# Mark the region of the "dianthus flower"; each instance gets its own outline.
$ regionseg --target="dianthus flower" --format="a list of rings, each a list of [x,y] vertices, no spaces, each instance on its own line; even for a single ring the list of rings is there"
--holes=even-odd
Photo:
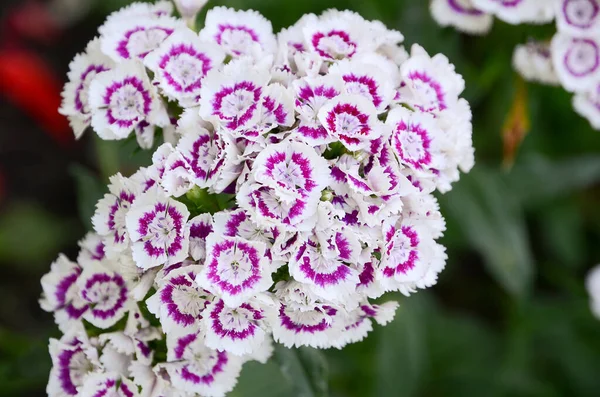
[[[375,324],[384,325],[393,320],[398,302],[373,303],[391,290],[407,296],[434,285],[445,265],[446,253],[438,241],[446,226],[433,193],[450,191],[462,172],[468,172],[474,164],[470,106],[461,96],[465,82],[444,55],[430,55],[416,44],[409,53],[402,46],[403,35],[349,11],[329,10],[319,16],[310,14],[275,36],[269,21],[254,11],[237,11],[219,6],[209,11],[199,34],[187,27],[203,2],[175,2],[186,23],[171,16],[170,3],[136,4],[110,16],[86,54],[79,57],[67,94],[76,86],[86,105],[76,109],[72,94],[65,95],[64,111],[80,129],[89,124],[104,139],[126,139],[133,131],[143,148],[162,141],[154,151],[151,164],[128,177],[118,174],[110,179],[109,192],[98,202],[93,220],[94,230],[81,241],[76,263],[61,255],[43,279],[42,308],[53,313],[65,337],[50,344],[54,364],[48,388],[49,396],[149,395],[156,396],[223,396],[234,388],[243,364],[250,360],[266,363],[276,342],[288,347],[340,348],[365,338]],[[83,77],[79,71],[90,66],[91,74]],[[175,135],[165,134],[176,124]]]

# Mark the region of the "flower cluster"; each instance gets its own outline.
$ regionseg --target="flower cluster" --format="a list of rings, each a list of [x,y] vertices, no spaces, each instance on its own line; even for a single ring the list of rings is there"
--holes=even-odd
[[[339,348],[362,339],[373,329],[373,322],[384,325],[393,319],[397,302],[373,303],[390,290],[407,295],[434,285],[446,259],[445,248],[437,242],[446,227],[433,192],[448,192],[462,171],[467,173],[474,164],[470,107],[460,96],[465,84],[444,55],[430,56],[416,44],[408,54],[401,45],[403,35],[351,12],[330,10],[319,16],[309,14],[275,36],[269,21],[254,11],[236,11],[218,6],[208,11],[204,27],[197,33],[172,16],[167,2],[153,5],[136,4],[110,16],[99,37],[73,63],[63,108],[79,134],[89,124],[104,139],[124,139],[133,131],[144,148],[152,145],[156,130],[173,130],[153,154],[152,164],[127,178],[118,173],[110,179],[109,192],[99,201],[93,220],[94,230],[82,242],[76,263],[61,255],[43,279],[42,308],[53,313],[64,337],[50,342],[54,366],[47,391],[50,396],[142,395],[157,396],[221,396],[233,389],[244,362],[251,360],[265,362],[271,354],[273,341],[289,347]]]
[[[490,30],[492,22],[492,14],[511,24],[528,23],[548,23],[555,19],[557,32],[552,39],[547,42],[530,41],[526,44],[517,46],[513,58],[513,67],[527,80],[552,85],[561,85],[568,91],[574,93],[573,106],[577,113],[588,119],[593,128],[600,129],[600,0],[594,0],[472,0],[433,0],[431,7],[432,15],[441,26],[453,26],[464,32],[472,34],[484,34]]]
[[[430,8],[434,19],[442,26],[452,26],[463,32],[471,34],[486,34],[491,28],[495,17],[507,23],[512,24],[530,23],[537,24],[547,23],[553,20],[555,15],[555,0],[432,0]]]

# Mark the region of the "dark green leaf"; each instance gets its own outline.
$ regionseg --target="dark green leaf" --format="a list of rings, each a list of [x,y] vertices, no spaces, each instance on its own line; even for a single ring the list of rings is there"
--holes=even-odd
[[[279,364],[281,371],[294,391],[294,396],[301,397],[319,397],[328,396],[328,368],[326,359],[321,351],[307,347],[303,347],[296,349],[289,349],[280,344],[276,344],[275,351],[275,360]]]
[[[70,173],[74,177],[76,185],[78,200],[79,215],[81,220],[85,225],[87,229],[91,229],[92,227],[91,219],[94,214],[97,202],[102,198],[104,194],[108,192],[107,185],[100,180],[96,174],[80,165],[73,165],[70,169]]]
[[[77,237],[76,230],[71,223],[55,216],[35,204],[27,203],[16,203],[7,208],[0,218],[0,260],[8,262],[21,264],[26,263],[30,266],[37,263],[43,263],[50,260],[68,243],[73,239]]]
[[[498,171],[487,170],[481,167],[464,178],[451,192],[441,198],[448,213],[460,227],[463,233],[470,243],[485,259],[488,270],[507,291],[517,297],[522,297],[530,291],[533,275],[533,261],[526,228],[521,207],[514,197],[514,192],[505,185]]]
[[[600,182],[600,156],[591,156],[587,155],[555,162],[550,161],[540,156],[531,156],[515,166],[507,179],[517,199],[529,207],[539,205],[540,201],[565,196],[575,191],[589,187]]]

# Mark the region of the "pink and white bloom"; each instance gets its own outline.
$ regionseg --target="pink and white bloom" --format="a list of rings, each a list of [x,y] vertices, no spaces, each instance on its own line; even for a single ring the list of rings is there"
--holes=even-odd
[[[312,229],[316,222],[314,211],[318,203],[319,198],[315,196],[290,200],[289,198],[283,199],[276,189],[265,186],[250,181],[241,185],[238,191],[236,198],[239,206],[251,214],[252,220],[258,225],[263,228],[278,227],[286,231],[308,231]]]
[[[96,211],[92,219],[92,223],[96,232],[103,238],[104,246],[104,251],[107,257],[111,258],[115,257],[129,246],[130,241],[125,218],[133,203],[141,192],[140,192],[136,183],[130,179],[124,177],[119,173],[110,178],[109,191],[96,205]]]
[[[83,327],[66,333],[60,340],[54,339],[50,339],[49,350],[53,366],[50,372],[49,381],[46,390],[48,396],[55,397],[78,396],[78,392],[87,378],[100,369],[96,348],[90,342],[85,333]]]
[[[257,241],[265,244],[266,248],[265,254],[271,261],[271,265],[275,268],[282,264],[287,262],[281,257],[282,253],[279,247],[285,243],[287,234],[276,226],[265,228],[259,226],[251,220],[251,215],[242,209],[231,211],[223,211],[215,214],[213,228],[216,235],[232,237],[239,237],[251,241]]]
[[[437,244],[425,228],[421,227],[418,223],[408,222],[402,222],[394,223],[393,219],[383,225],[384,240],[381,246],[381,260],[378,266],[376,277],[387,291],[399,291],[405,295],[416,292],[416,288],[427,288],[437,283],[437,275],[444,268],[446,259],[445,250],[441,245]]]
[[[304,237],[304,241],[300,243],[289,263],[289,270],[294,279],[311,287],[316,295],[331,302],[351,304],[348,300],[349,296],[354,293],[359,280],[357,271],[348,265],[357,262],[361,251],[361,246],[356,236],[347,229],[338,231],[328,230]]]
[[[141,195],[134,204],[126,217],[127,230],[132,242],[131,246],[133,257],[138,267],[147,269],[164,264],[172,264],[183,261],[188,256],[189,230],[185,226],[189,216],[189,212],[185,205],[166,196],[160,189],[156,188]]]
[[[353,151],[365,149],[370,145],[371,141],[375,140],[381,136],[383,132],[383,126],[377,118],[377,111],[371,100],[367,99],[360,95],[341,95],[329,101],[320,109],[318,117],[327,132],[341,142],[348,150]]]
[[[332,347],[342,331],[342,319],[339,309],[322,303],[316,295],[305,285],[296,281],[279,282],[275,289],[275,294],[281,301],[277,310],[268,313],[274,340],[288,347],[310,346],[316,348],[327,348]]]
[[[303,28],[304,39],[309,51],[316,54],[327,63],[347,58],[351,58],[357,54],[370,52],[374,52],[380,46],[384,44],[402,42],[403,36],[398,32],[385,29],[376,21],[367,21],[356,13],[349,11],[328,10],[321,17],[307,20]]]
[[[313,146],[330,143],[336,139],[328,133],[328,132],[319,119],[319,113],[322,107],[330,100],[336,97],[342,93],[343,81],[340,76],[332,75],[327,76],[307,77],[293,82],[293,86],[295,93],[295,106],[299,116],[299,124],[292,134],[296,139],[301,140]]]
[[[544,84],[557,85],[561,84],[554,69],[549,43],[544,43],[531,41],[526,44],[517,46],[515,49],[513,57],[513,66],[522,77],[529,81],[539,82]]]
[[[153,3],[143,2],[135,2],[112,13],[108,16],[106,22],[99,28],[99,32],[103,35],[107,34],[117,26],[121,26],[133,20],[136,20],[142,18],[157,19],[164,16],[170,16],[173,12],[173,2],[166,0],[161,0]]]
[[[216,129],[223,128],[234,131],[251,128],[255,125],[259,114],[258,107],[264,89],[270,78],[268,70],[252,65],[244,59],[231,62],[222,70],[211,70],[205,79],[200,92],[200,116],[213,123]]]
[[[196,330],[199,325],[199,320],[203,318],[204,312],[212,297],[209,292],[198,286],[194,280],[197,274],[202,270],[200,266],[183,266],[168,273],[164,279],[158,281],[158,288],[156,293],[151,297],[147,301],[148,310],[153,314],[158,317],[161,323],[163,331],[167,334],[181,334],[192,330]]]
[[[555,0],[556,14],[556,22],[558,30],[563,33],[574,36],[590,36],[597,35],[600,31],[600,2],[597,0]]]
[[[139,397],[138,389],[133,382],[118,374],[113,372],[109,372],[105,373],[95,373],[86,378],[86,379],[82,386],[78,396],[85,397],[113,396],[116,397]]]
[[[180,336],[169,336],[167,340],[168,354],[166,363],[162,363],[158,365],[168,373],[171,382],[178,390],[189,393],[199,394],[209,397],[222,397],[232,390],[236,383],[243,363],[242,359],[224,351],[216,351],[206,346],[203,336],[199,333],[190,333]]]
[[[147,55],[144,59],[144,64],[154,72],[154,81],[169,99],[177,101],[184,107],[190,107],[198,104],[203,79],[211,69],[220,67],[225,57],[225,53],[216,45],[210,42],[203,42],[194,31],[186,28],[180,28],[167,38],[158,48]]]
[[[121,64],[114,69],[100,74],[90,83],[89,94],[89,104],[91,108],[92,116],[91,125],[101,138],[109,140],[124,139],[128,137],[135,128],[146,126],[144,123],[163,127],[169,125],[170,122],[163,104],[157,93],[156,89],[150,82],[142,64],[137,61],[129,61]]]
[[[78,242],[79,248],[80,246],[80,251],[77,258],[77,261],[83,268],[92,263],[102,262],[106,258],[104,240],[101,236],[97,234],[92,232],[88,232],[84,238]]]
[[[290,127],[295,123],[294,110],[294,100],[290,89],[286,88],[280,84],[275,83],[269,85],[264,89],[263,94],[258,111],[258,115],[254,126],[242,132],[242,136],[253,141],[258,141],[265,134],[278,127]]]
[[[344,93],[352,95],[360,95],[371,101],[377,110],[378,114],[384,112],[394,98],[396,93],[394,85],[397,82],[398,68],[385,58],[372,54],[358,55],[350,61],[346,60],[338,62],[329,69],[329,73],[333,75],[340,75],[344,83]]]
[[[62,93],[62,104],[58,112],[68,117],[72,129],[77,139],[81,137],[86,129],[91,123],[91,115],[92,111],[89,102],[89,94],[90,84],[95,77],[100,73],[110,70],[114,67],[114,62],[100,50],[100,42],[97,37],[88,44],[85,53],[78,54],[69,66],[68,81]]]
[[[187,226],[190,230],[190,238],[189,249],[190,255],[195,261],[199,261],[202,263],[206,257],[206,239],[213,231],[213,217],[209,214],[202,214],[193,218],[188,222]]]
[[[588,293],[590,297],[590,306],[593,313],[596,317],[600,318],[600,266],[595,266],[588,274],[585,283],[586,288]]]
[[[384,326],[393,320],[396,311],[399,305],[394,301],[389,301],[380,305],[365,303],[361,304],[358,308],[348,313],[346,317],[344,329],[336,343],[336,348],[341,348],[350,343],[355,343],[362,340],[373,330],[372,323],[372,318],[380,325]]]
[[[419,173],[425,173],[431,177],[435,178],[437,171],[445,167],[445,159],[440,149],[444,146],[445,135],[434,117],[427,113],[413,112],[402,107],[396,107],[389,114],[386,122],[392,129],[390,141],[392,149],[395,154],[402,165],[409,167]]]
[[[472,0],[432,0],[430,7],[431,13],[436,22],[442,26],[452,26],[460,31],[471,34],[485,34],[489,32],[493,23],[493,15],[482,11],[474,6]]]
[[[255,159],[252,172],[252,176],[257,183],[273,188],[283,201],[292,201],[300,199],[310,200],[315,197],[320,198],[321,191],[329,184],[330,174],[328,162],[317,154],[312,147],[306,144],[290,141],[285,141],[278,144],[268,146]]]
[[[585,91],[598,80],[600,73],[600,48],[599,43],[594,37],[577,38],[558,33],[552,38],[551,51],[555,70],[564,88],[569,91]]]
[[[166,159],[164,166],[164,172],[162,176],[161,185],[167,195],[179,198],[194,187],[194,180],[193,173],[189,164],[183,156],[181,152],[177,151],[173,151]]]
[[[587,119],[592,127],[596,129],[600,129],[600,84],[597,83],[594,89],[576,93],[573,98],[573,107],[576,112]]]
[[[206,257],[205,266],[195,279],[198,284],[223,300],[228,307],[236,308],[256,294],[267,290],[273,283],[271,276],[272,269],[268,260],[265,256],[266,247],[264,243],[250,241],[237,237],[227,237],[210,234],[206,241]]]
[[[522,0],[471,0],[474,6],[485,12],[493,14],[500,19],[508,23],[513,24],[528,23],[541,24],[553,21],[555,14],[554,1]]]
[[[201,188],[207,188],[219,193],[229,186],[241,173],[239,157],[240,153],[238,147],[222,132],[209,132],[206,128],[198,127],[184,133],[177,146],[176,151],[184,160],[184,172],[189,182]]]
[[[77,286],[80,292],[80,296],[89,308],[82,316],[86,321],[99,328],[105,329],[115,324],[132,308],[133,302],[130,297],[131,288],[119,273],[113,271],[101,265],[94,265],[85,269],[77,281]]]
[[[232,354],[240,356],[251,354],[255,351],[259,350],[262,345],[265,338],[267,326],[266,321],[266,305],[256,299],[250,302],[246,302],[235,308],[231,308],[225,305],[224,300],[215,300],[206,308],[206,314],[203,319],[202,324],[206,334],[206,345],[211,348],[220,351],[225,351]]]
[[[157,48],[178,28],[185,28],[185,24],[181,21],[169,16],[161,16],[156,18],[150,17],[140,17],[136,18],[132,21],[117,23],[110,23],[106,25],[106,30],[101,39],[101,50],[116,62],[124,62],[128,60],[144,59],[149,53]]]
[[[81,316],[89,309],[86,302],[80,298],[77,282],[83,269],[76,263],[70,261],[64,255],[60,255],[58,259],[51,264],[51,271],[43,276],[41,280],[41,284],[43,292],[40,301],[40,305],[43,310],[54,313],[57,324],[62,331],[66,332],[74,326],[79,325]]]
[[[464,89],[465,85],[463,78],[455,72],[455,68],[444,55],[440,54],[430,57],[424,49],[417,45],[412,45],[411,56],[400,68],[402,81],[405,85],[400,91],[400,101],[424,112],[436,112],[444,110],[453,106]]]
[[[224,7],[216,7],[208,11],[205,26],[200,32],[200,38],[205,41],[217,43],[229,56],[233,57],[250,56],[257,60],[262,57],[275,54],[276,50],[276,40],[272,30],[272,24],[259,13],[253,10],[241,11],[237,11],[233,9]]]

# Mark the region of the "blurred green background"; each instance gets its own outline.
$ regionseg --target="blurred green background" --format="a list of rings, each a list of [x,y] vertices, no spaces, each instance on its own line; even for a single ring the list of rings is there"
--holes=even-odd
[[[293,23],[305,13],[318,13],[327,8],[353,9],[368,19],[379,19],[406,36],[406,44],[419,43],[431,53],[443,52],[467,81],[465,96],[472,104],[477,165],[449,194],[439,197],[449,226],[442,243],[448,247],[449,260],[437,286],[408,298],[396,296],[401,305],[395,321],[384,328],[377,326],[365,341],[338,351],[317,352],[306,348],[296,352],[280,349],[268,365],[247,364],[233,396],[484,396],[600,396],[600,321],[591,316],[584,284],[586,272],[600,260],[600,135],[572,110],[570,95],[562,89],[522,83],[511,68],[512,48],[530,38],[549,39],[553,33],[553,26],[510,26],[497,21],[487,37],[470,37],[437,26],[429,15],[427,0],[233,0],[212,1],[208,4],[257,9],[273,22],[275,31]],[[135,151],[132,143],[99,142],[91,133],[77,143],[48,134],[44,124],[10,95],[3,95],[0,107],[0,341],[0,396],[43,396],[50,364],[47,348],[48,338],[60,336],[50,315],[38,309],[39,281],[59,252],[76,256],[76,241],[85,234],[96,200],[104,193],[107,177],[118,170],[129,173],[149,161],[149,153]],[[90,1],[89,13],[63,27],[58,39],[48,42],[14,33],[11,17],[26,1],[2,1],[0,68],[4,50],[20,47],[38,56],[59,79],[65,79],[70,59],[84,47],[108,13],[129,2],[122,0]]]

